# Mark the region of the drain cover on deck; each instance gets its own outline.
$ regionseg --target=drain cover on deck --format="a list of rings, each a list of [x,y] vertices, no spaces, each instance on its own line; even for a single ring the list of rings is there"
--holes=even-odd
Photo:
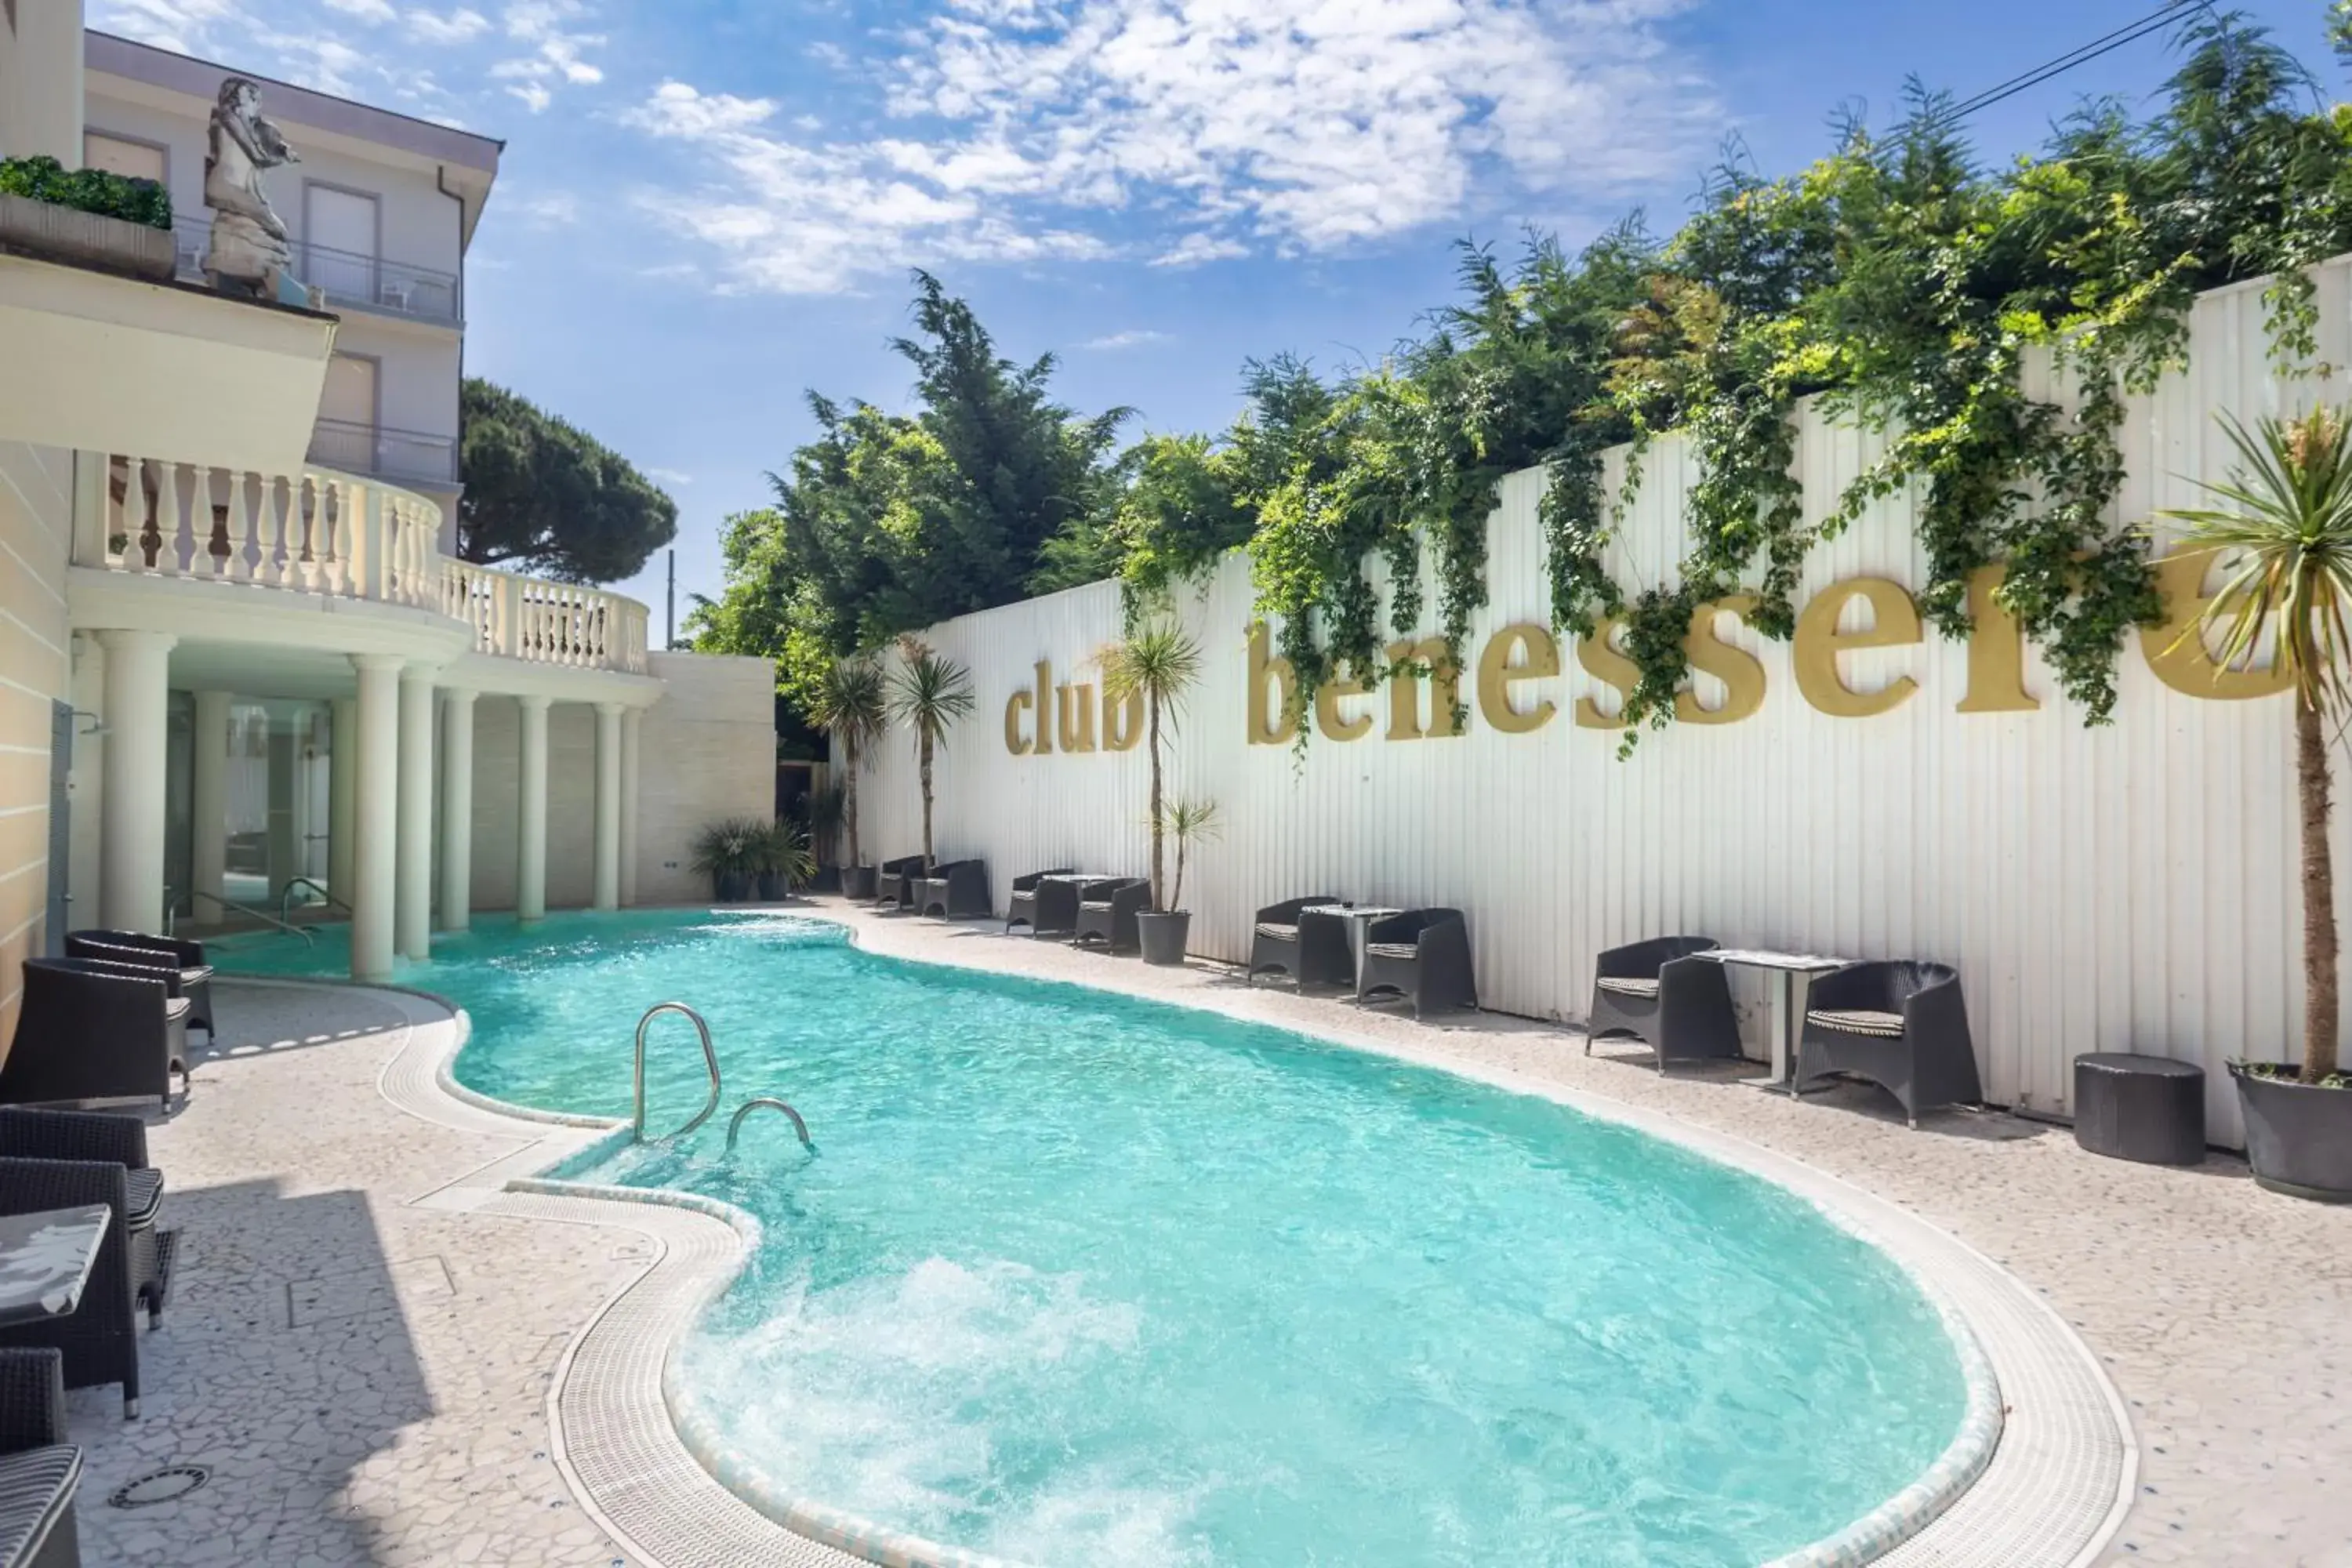
[[[195,1466],[181,1466],[162,1469],[129,1481],[109,1495],[108,1505],[122,1510],[155,1506],[176,1500],[205,1486],[209,1479],[208,1469]]]

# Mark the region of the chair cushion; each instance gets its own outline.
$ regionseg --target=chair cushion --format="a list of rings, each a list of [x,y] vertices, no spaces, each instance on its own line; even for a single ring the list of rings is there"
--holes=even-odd
[[[1078,907],[1083,910],[1109,910],[1114,907],[1109,900],[1087,900],[1081,902]]]
[[[133,1229],[152,1225],[157,1216],[163,1186],[163,1174],[159,1169],[126,1169],[127,1205],[124,1223]]]
[[[210,965],[184,968],[180,971],[180,977],[184,986],[191,986],[206,982],[213,977],[214,970]]]
[[[1885,1037],[1900,1037],[1904,1032],[1904,1022],[1901,1014],[1863,1009],[1818,1009],[1808,1012],[1809,1021],[1822,1027],[1847,1033]]]
[[[191,1008],[191,1001],[185,997],[167,999],[165,1015],[167,1021],[184,1019]]]
[[[1660,994],[1661,982],[1656,978],[1603,976],[1597,979],[1596,985],[1601,990],[1635,997],[1655,997]]]
[[[1284,941],[1297,941],[1299,928],[1295,924],[1287,924],[1271,921],[1261,921],[1255,925],[1255,934]]]
[[[0,1458],[0,1563],[29,1561],[38,1542],[44,1542],[68,1508],[82,1468],[82,1451],[75,1446],[55,1445],[26,1450]]]
[[[1376,942],[1368,944],[1366,951],[1368,955],[1388,958],[1412,959],[1418,957],[1417,945],[1412,942]]]

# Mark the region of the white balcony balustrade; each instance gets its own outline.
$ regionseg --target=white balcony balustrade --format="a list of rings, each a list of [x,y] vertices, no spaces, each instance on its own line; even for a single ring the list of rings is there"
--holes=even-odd
[[[473,647],[479,653],[535,663],[642,674],[646,670],[647,609],[637,602],[592,587],[539,580],[450,559],[439,552],[444,512],[436,501],[394,485],[312,465],[292,474],[270,475],[117,455],[105,458],[104,502],[77,509],[73,564],[153,577],[217,581],[415,607],[451,616],[473,628]]]

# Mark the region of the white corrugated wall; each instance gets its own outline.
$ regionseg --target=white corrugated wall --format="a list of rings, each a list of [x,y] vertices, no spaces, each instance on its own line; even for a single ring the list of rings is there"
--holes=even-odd
[[[1475,713],[1474,660],[1496,628],[1549,618],[1537,510],[1540,474],[1509,479],[1490,524],[1489,604],[1474,623],[1463,689],[1474,710],[1463,737],[1390,742],[1386,690],[1351,704],[1377,719],[1369,736],[1343,745],[1318,735],[1301,763],[1287,747],[1245,744],[1249,563],[1236,554],[1179,605],[1206,650],[1206,670],[1172,742],[1173,790],[1219,803],[1224,836],[1200,851],[1185,889],[1198,954],[1241,959],[1256,907],[1309,891],[1467,911],[1486,1005],[1530,1016],[1581,1017],[1598,950],[1670,931],[1865,957],[1925,956],[1958,966],[1990,1098],[2045,1111],[2067,1110],[2071,1058],[2086,1050],[2139,1049],[2204,1063],[2213,1137],[2240,1139],[2225,1060],[2294,1054],[2301,995],[2289,703],[2195,700],[2158,682],[2135,639],[2125,654],[2115,723],[2087,730],[2034,657],[2026,670],[2039,711],[1962,714],[1968,650],[1943,640],[1843,656],[1846,683],[1867,689],[1907,671],[1920,689],[1889,714],[1850,720],[1820,713],[1796,689],[1786,646],[1722,623],[1768,674],[1762,710],[1738,724],[1673,726],[1618,762],[1615,732],[1574,726],[1573,701],[1597,689],[1563,646],[1561,677],[1518,685],[1518,702],[1548,696],[1560,711],[1533,734],[1498,733]],[[1056,682],[1099,682],[1091,659],[1120,630],[1118,590],[1105,583],[955,620],[933,628],[931,642],[972,671],[979,707],[952,734],[937,767],[939,853],[986,858],[1000,908],[1011,876],[1052,864],[1141,873],[1146,862],[1144,752],[1012,755],[1003,739],[1005,701],[1049,658]],[[2130,405],[2121,516],[2198,502],[2195,479],[2226,473],[2229,450],[2212,417],[2343,398],[2352,353],[2352,261],[2321,269],[2323,377],[2284,384],[2267,365],[2259,284],[2218,291],[2194,310],[2189,369]],[[1682,442],[1657,443],[1612,565],[1623,584],[1659,582],[1686,548],[1680,503],[1693,464]],[[1886,576],[1915,590],[1927,579],[1902,497],[1812,554],[1799,601],[1851,576]],[[894,730],[863,781],[864,839],[877,860],[920,847],[912,740]],[[1811,516],[1824,512],[1880,443],[1806,412],[1797,456]]]

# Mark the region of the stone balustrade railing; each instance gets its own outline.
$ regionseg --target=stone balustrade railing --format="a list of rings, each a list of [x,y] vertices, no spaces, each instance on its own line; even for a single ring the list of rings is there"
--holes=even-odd
[[[597,588],[525,577],[464,562],[449,561],[444,565],[444,611],[475,627],[477,649],[487,654],[551,664],[644,673],[646,668],[646,606]]]
[[[474,647],[484,654],[546,664],[645,673],[648,610],[639,603],[604,590],[516,575],[443,556],[439,548],[444,517],[439,502],[394,485],[311,465],[289,475],[268,475],[117,455],[103,458],[104,494],[77,504],[73,559],[77,565],[165,577],[226,581],[412,606],[451,616],[475,628]]]

